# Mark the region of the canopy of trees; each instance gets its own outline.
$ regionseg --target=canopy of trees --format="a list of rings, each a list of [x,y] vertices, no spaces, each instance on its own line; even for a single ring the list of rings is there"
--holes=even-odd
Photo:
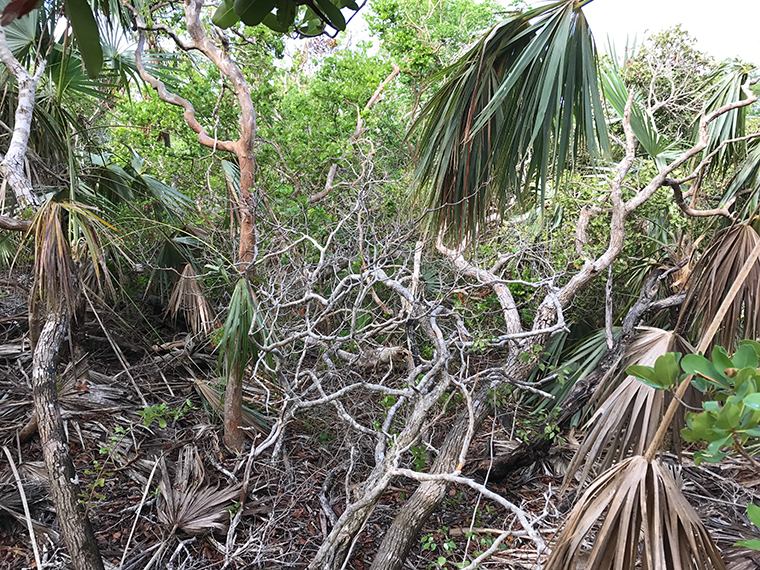
[[[0,566],[14,568],[307,568],[314,570],[485,567],[712,569],[755,567],[760,534],[760,498],[755,496],[760,448],[760,129],[757,68],[749,61],[716,61],[680,26],[649,36],[638,46],[600,48],[576,0],[560,0],[533,7],[472,0],[296,0],[235,0],[171,3],[0,0],[0,172],[3,176],[0,221],[0,367],[0,545]],[[361,19],[372,36],[357,39]]]

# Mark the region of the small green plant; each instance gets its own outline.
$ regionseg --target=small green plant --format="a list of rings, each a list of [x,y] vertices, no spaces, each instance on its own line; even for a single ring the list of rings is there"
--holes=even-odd
[[[443,541],[440,547],[441,555],[433,562],[428,565],[428,568],[444,568],[449,558],[454,553],[457,547],[455,541],[448,536],[449,527],[445,527],[434,533],[429,533],[421,539],[422,551],[429,551],[432,553],[439,549],[439,545],[436,541],[436,535],[442,535]]]
[[[131,429],[116,426],[112,435],[108,436],[107,441],[100,446],[99,451],[100,454],[106,456],[103,461],[95,459],[92,464],[92,468],[86,468],[83,473],[94,478],[87,486],[87,492],[80,493],[79,498],[80,502],[84,505],[87,510],[95,505],[97,501],[101,501],[106,499],[106,495],[102,492],[105,486],[106,478],[115,476],[113,471],[106,471],[109,464],[113,465],[113,459],[121,457],[117,450],[118,446],[121,442],[128,434]]]
[[[749,518],[756,528],[760,530],[760,507],[751,503],[747,505],[747,513]],[[734,546],[742,546],[754,550],[760,551],[760,539],[752,539],[750,540],[736,542]]]
[[[412,467],[414,471],[421,472],[426,467],[427,463],[427,451],[426,446],[422,445],[410,447],[410,452],[413,458],[412,463]]]
[[[702,355],[688,354],[681,359],[678,353],[668,353],[658,358],[654,367],[631,366],[626,371],[646,384],[658,389],[670,389],[680,380],[691,374],[691,384],[708,398],[703,403],[703,411],[697,413],[689,412],[686,416],[686,427],[680,432],[686,442],[704,442],[708,444],[705,450],[694,452],[694,461],[697,466],[702,462],[719,463],[727,454],[726,449],[733,449],[754,463],[754,459],[743,449],[749,440],[760,437],[760,343],[752,340],[743,340],[731,358],[723,347],[716,346],[712,352],[712,361]],[[747,510],[749,518],[756,527],[760,528],[760,507],[749,503]],[[760,551],[760,538],[739,542],[734,545]]]
[[[143,426],[148,427],[156,420],[161,428],[166,428],[168,424],[168,420],[174,422],[183,417],[185,413],[195,408],[188,398],[184,405],[174,408],[169,407],[165,402],[153,406],[147,407],[137,412],[143,417]]]

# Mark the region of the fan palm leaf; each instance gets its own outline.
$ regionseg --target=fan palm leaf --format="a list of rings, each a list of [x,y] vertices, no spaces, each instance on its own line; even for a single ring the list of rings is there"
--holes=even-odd
[[[628,375],[616,386],[617,382],[608,383],[597,396],[602,402],[588,423],[591,428],[569,465],[563,486],[565,490],[577,473],[581,469],[579,485],[583,485],[588,478],[594,465],[598,465],[600,471],[606,470],[614,463],[632,454],[642,454],[653,439],[667,403],[665,391],[653,388]],[[658,357],[668,352],[693,353],[693,348],[676,333],[643,326],[626,351],[624,359],[627,365],[653,366]]]
[[[556,176],[565,168],[569,155],[584,140],[593,159],[607,151],[608,143],[597,79],[595,44],[581,8],[586,2],[563,0],[513,15],[491,29],[460,59],[440,74],[446,81],[425,107],[413,128],[419,131],[418,195],[432,211],[431,223],[459,232],[474,231],[493,199],[502,206],[536,178],[542,197],[552,166]]]
[[[689,279],[687,296],[684,302],[680,318],[681,323],[690,322],[697,325],[698,336],[703,336],[705,327],[713,320],[727,292],[735,281],[750,252],[760,239],[755,229],[749,224],[736,224],[726,229],[715,237],[695,266]],[[717,343],[730,349],[741,338],[756,338],[760,333],[760,262],[756,262],[730,306],[716,339]]]
[[[652,116],[646,112],[644,100],[640,93],[636,93],[632,104],[630,126],[641,146],[654,161],[659,170],[666,165],[667,160],[675,158],[678,154],[679,148],[677,141],[671,141],[658,132],[655,122]],[[618,117],[622,120],[628,96],[628,88],[620,74],[620,70],[617,64],[617,59],[614,55],[610,62],[602,68],[602,80],[606,100],[613,108]]]
[[[714,74],[716,82],[709,92],[706,107],[707,114],[729,103],[735,103],[745,98],[742,88],[754,66],[734,62],[729,64],[723,64]],[[706,155],[714,151],[725,141],[745,136],[745,128],[747,108],[743,106],[718,116],[708,127],[709,138],[704,154]],[[728,168],[738,163],[746,157],[746,146],[744,142],[735,142],[725,146],[718,151],[717,158],[713,163],[721,173],[725,173]],[[694,129],[698,129],[699,121],[696,121]]]
[[[242,405],[242,423],[244,427],[253,429],[262,434],[268,434],[272,428],[273,419],[248,406]],[[223,414],[223,391],[201,380],[196,379],[195,382],[197,391],[216,413],[220,416]],[[256,435],[248,431],[252,438]]]
[[[195,335],[208,335],[214,330],[216,322],[215,316],[205,296],[202,286],[199,281],[197,274],[191,263],[187,263],[176,282],[170,298],[167,310],[174,320],[180,311]]]
[[[205,472],[196,447],[192,445],[186,445],[181,451],[177,464],[173,484],[169,476],[164,458],[159,459],[159,471],[161,475],[158,487],[160,500],[157,512],[159,522],[172,530],[177,529],[191,535],[202,535],[212,531],[225,531],[231,514],[228,508],[240,494],[241,486],[237,485],[220,489],[216,487],[204,484]]]
[[[749,151],[747,156],[740,166],[738,170],[731,180],[722,198],[720,206],[725,207],[728,203],[736,198],[742,191],[749,190],[751,193],[750,199],[746,201],[744,208],[743,218],[747,216],[749,212],[757,209],[760,186],[760,139],[756,139],[749,144]]]
[[[696,513],[683,496],[668,470],[656,460],[650,461],[638,455],[623,461],[596,480],[587,490],[569,516],[567,523],[557,540],[547,563],[546,569],[592,568],[596,570],[630,570],[634,568],[649,570],[725,570],[725,565],[716,546]],[[590,541],[593,545],[587,559],[581,548],[583,541]]]

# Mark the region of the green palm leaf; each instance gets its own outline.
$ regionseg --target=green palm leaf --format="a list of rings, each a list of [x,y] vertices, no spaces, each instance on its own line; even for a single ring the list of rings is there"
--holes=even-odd
[[[710,92],[706,107],[707,114],[727,104],[739,101],[744,98],[742,87],[753,67],[737,63],[722,65],[715,73],[716,83]],[[724,141],[744,136],[747,107],[740,107],[720,116],[711,123],[708,128],[709,136],[707,148],[703,151],[705,155],[711,153]],[[746,146],[744,142],[737,142],[726,145],[718,152],[716,164],[719,171],[723,173],[730,167],[743,160],[746,155]],[[699,123],[698,119],[695,124],[695,131]]]
[[[584,3],[562,0],[512,16],[491,29],[463,57],[441,73],[445,80],[441,88],[425,107],[413,128],[420,131],[419,167],[417,173],[418,195],[433,212],[432,223],[459,232],[474,231],[493,199],[503,207],[509,198],[516,196],[536,178],[542,198],[552,170],[556,178],[565,168],[569,157],[584,140],[593,159],[597,159],[609,149],[598,85],[595,44],[581,8]]]

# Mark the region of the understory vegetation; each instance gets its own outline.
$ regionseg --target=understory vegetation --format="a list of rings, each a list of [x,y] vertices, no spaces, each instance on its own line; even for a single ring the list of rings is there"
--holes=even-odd
[[[653,34],[636,46],[596,45],[579,1],[503,5],[489,0],[368,0],[248,0],[170,3],[0,0],[0,172],[3,176],[0,228],[0,564],[3,568],[146,569],[256,568],[363,569],[440,568],[748,569],[760,566],[760,173],[760,106],[754,61],[716,61],[680,26]]]

